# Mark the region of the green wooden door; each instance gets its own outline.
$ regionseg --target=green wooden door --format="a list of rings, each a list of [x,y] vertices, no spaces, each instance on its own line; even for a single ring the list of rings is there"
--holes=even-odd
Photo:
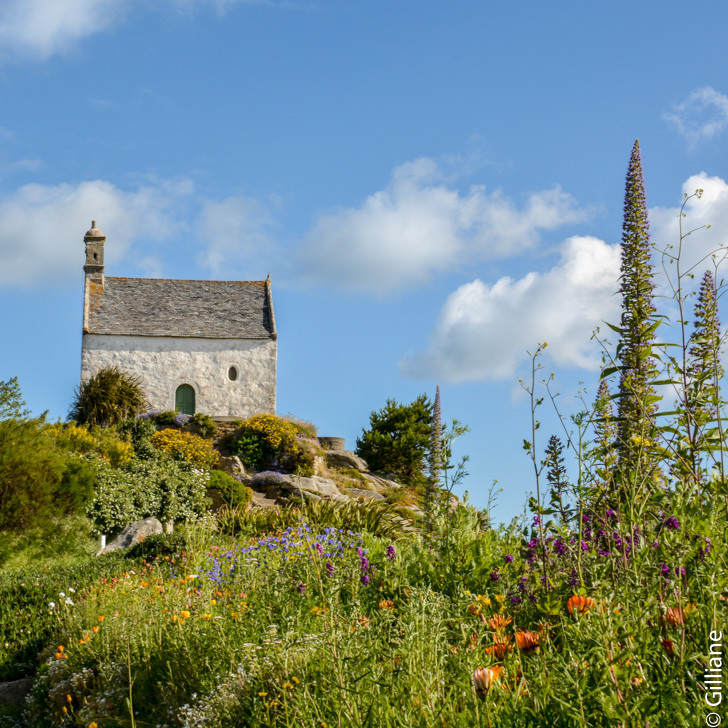
[[[182,384],[176,389],[175,404],[175,408],[178,412],[191,415],[195,414],[195,391],[189,384]]]

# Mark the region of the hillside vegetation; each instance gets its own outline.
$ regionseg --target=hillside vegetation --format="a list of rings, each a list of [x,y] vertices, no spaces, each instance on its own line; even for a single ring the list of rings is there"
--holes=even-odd
[[[720,724],[724,711],[716,676],[722,673],[728,594],[728,494],[718,283],[709,269],[688,304],[688,276],[678,265],[681,244],[663,254],[679,313],[670,344],[666,320],[657,312],[638,145],[634,147],[627,177],[621,287],[622,319],[610,326],[618,342],[605,342],[602,375],[581,410],[564,419],[564,437],[541,438],[537,414],[552,391],[541,375],[542,343],[533,352],[530,377],[521,384],[531,399],[532,422],[523,450],[533,463],[535,483],[527,520],[494,528],[485,513],[450,498],[450,490],[465,477],[464,463],[452,463],[452,443],[467,427],[442,428],[439,399],[419,398],[410,409],[393,401],[373,416],[359,443],[380,458],[378,481],[392,483],[384,501],[291,499],[287,506],[251,507],[247,483],[281,484],[286,473],[310,478],[322,453],[310,425],[262,414],[222,437],[204,417],[195,423],[176,413],[145,414],[102,429],[29,420],[12,380],[1,387],[0,476],[8,473],[0,513],[13,507],[44,545],[21,534],[12,519],[5,519],[5,567],[0,573],[0,678],[34,678],[26,702],[0,707],[0,726],[112,728],[117,727],[309,726],[647,728]],[[152,513],[176,524],[174,533],[150,537],[123,554],[91,557],[91,533],[113,533],[131,519]],[[229,483],[209,469],[234,451],[256,477]],[[20,446],[48,453],[43,478],[35,470],[37,461],[6,455]],[[335,475],[342,489],[366,476],[341,468]],[[225,504],[213,514],[207,497],[212,480]],[[52,548],[67,556],[49,559]]]

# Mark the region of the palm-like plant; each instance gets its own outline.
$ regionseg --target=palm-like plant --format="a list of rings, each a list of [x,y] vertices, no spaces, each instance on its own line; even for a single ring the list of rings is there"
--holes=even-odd
[[[114,366],[102,369],[86,382],[82,382],[75,392],[74,401],[69,411],[69,418],[81,423],[106,427],[116,424],[145,409],[147,401],[139,378]]]

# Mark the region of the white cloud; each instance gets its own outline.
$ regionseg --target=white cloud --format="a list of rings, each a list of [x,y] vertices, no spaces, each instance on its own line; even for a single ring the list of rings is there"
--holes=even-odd
[[[682,218],[683,234],[695,230],[683,240],[681,269],[685,272],[694,267],[695,277],[699,281],[705,270],[712,268],[711,256],[717,250],[728,243],[728,183],[720,177],[708,175],[702,172],[688,178],[682,186],[683,195],[691,196],[685,209],[686,216]],[[651,236],[654,244],[661,249],[673,245],[672,254],[676,254],[680,236],[680,207],[665,208],[657,207],[650,209]],[[700,198],[692,195],[699,189],[703,190]]]
[[[674,106],[672,113],[665,114],[664,118],[675,126],[677,130],[688,142],[693,148],[704,141],[712,139],[720,134],[728,125],[728,96],[721,94],[709,85],[693,91],[683,102]]]
[[[209,200],[204,202],[198,224],[198,235],[206,246],[198,261],[207,268],[216,273],[239,269],[242,263],[260,258],[262,254],[268,257],[275,246],[268,232],[273,223],[273,218],[267,207],[255,199],[238,196],[228,198],[219,202]]]
[[[294,7],[294,3],[276,2],[269,0],[151,0],[59,0],[1,0],[0,5],[0,61],[10,57],[20,57],[43,61],[58,53],[69,50],[85,38],[114,27],[125,20],[127,15],[135,9],[143,10],[156,9],[162,12],[168,9],[178,13],[191,14],[199,8],[204,9],[211,8],[221,18],[231,6],[238,4],[262,4],[280,7]]]
[[[163,182],[154,186],[143,186],[131,192],[122,190],[107,181],[97,180],[75,184],[62,184],[55,186],[28,184],[0,201],[0,287],[29,287],[37,283],[58,283],[80,277],[84,260],[83,235],[93,219],[97,219],[101,228],[107,236],[106,263],[113,263],[121,259],[135,240],[142,239],[146,247],[143,254],[148,255],[156,240],[162,240],[179,230],[178,213],[181,203],[193,192],[190,183],[184,180]]]
[[[415,378],[430,378],[452,382],[505,379],[513,376],[528,350],[534,352],[539,342],[548,341],[551,358],[558,365],[595,369],[599,364],[598,352],[590,341],[592,330],[604,320],[617,321],[619,312],[619,299],[613,295],[618,288],[620,261],[619,247],[610,245],[596,238],[575,236],[568,239],[561,245],[561,259],[557,265],[543,275],[532,271],[518,281],[506,276],[491,286],[478,279],[462,286],[449,296],[441,311],[426,351],[403,359],[399,365],[402,375]]]
[[[431,159],[424,158],[396,167],[386,188],[371,195],[359,207],[345,209],[320,217],[302,247],[298,264],[302,277],[310,281],[331,283],[344,289],[381,295],[398,288],[416,286],[429,280],[434,273],[453,269],[480,259],[514,255],[537,246],[541,232],[585,219],[586,215],[573,198],[558,187],[531,194],[521,209],[498,189],[488,194],[483,186],[472,186],[465,194],[446,185],[438,165]]]
[[[66,50],[83,38],[104,30],[123,17],[124,12],[134,0],[8,0],[0,10],[0,54],[12,53],[44,60],[55,54]]]

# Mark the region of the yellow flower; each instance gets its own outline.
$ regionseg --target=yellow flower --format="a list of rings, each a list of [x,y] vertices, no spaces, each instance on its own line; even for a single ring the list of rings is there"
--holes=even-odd
[[[293,689],[294,687],[294,685],[293,684],[289,682],[285,682],[283,685],[283,688],[286,689]]]
[[[180,612],[180,617],[184,619],[186,619],[190,617],[190,613],[188,611],[184,611],[184,610]]]
[[[259,692],[258,695],[260,697],[265,697],[269,694],[266,692]]]
[[[95,721],[91,723],[90,723],[88,727],[89,728],[98,728],[98,726],[96,722]]]
[[[71,703],[72,701],[72,696],[69,694],[67,694],[67,698],[66,696],[67,702]]]

